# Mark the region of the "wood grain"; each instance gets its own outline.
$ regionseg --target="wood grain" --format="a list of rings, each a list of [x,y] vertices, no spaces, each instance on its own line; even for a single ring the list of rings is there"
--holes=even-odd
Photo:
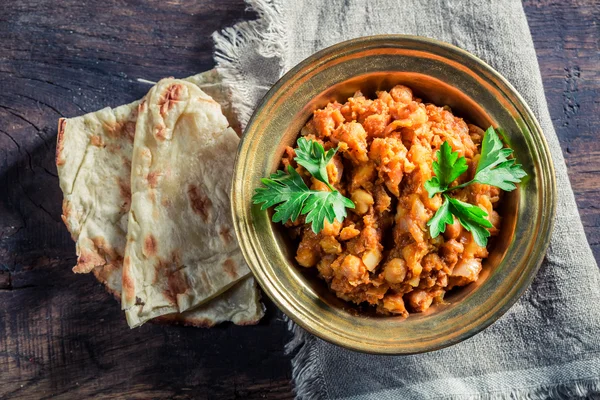
[[[213,67],[211,32],[252,17],[241,0],[208,1],[108,0],[101,2],[74,0],[53,1],[45,0],[11,2],[2,0],[0,4],[0,139],[0,349],[0,398],[59,398],[98,397],[209,399],[249,398],[292,399],[290,360],[282,351],[289,337],[280,313],[269,302],[267,318],[256,327],[224,326],[209,330],[147,324],[137,330],[129,330],[118,305],[91,276],[74,275],[70,270],[75,261],[74,245],[60,219],[62,197],[58,185],[54,157],[57,119],[130,102],[143,96],[149,87],[136,79],[157,80],[165,76],[184,77]],[[600,148],[597,131],[600,127],[600,51],[599,3],[595,1],[530,1],[524,2],[539,59],[551,115],[563,149],[585,229],[597,260],[600,256]]]
[[[600,70],[600,2],[591,0],[587,1],[543,1],[527,0],[524,5],[537,53],[550,113],[567,163],[569,175],[587,237],[597,261],[600,260],[600,151]]]

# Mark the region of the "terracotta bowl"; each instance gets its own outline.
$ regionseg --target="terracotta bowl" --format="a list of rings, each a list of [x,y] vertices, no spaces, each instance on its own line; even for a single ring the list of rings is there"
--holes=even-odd
[[[502,76],[478,58],[452,45],[421,37],[393,35],[366,37],[344,42],[316,53],[288,72],[262,99],[247,127],[238,152],[232,189],[232,209],[237,236],[246,260],[267,295],[295,322],[318,337],[347,348],[370,353],[407,354],[436,350],[462,341],[489,326],[509,309],[529,286],[541,263],[550,239],[556,202],[556,184],[552,160],[540,126],[524,100]],[[528,175],[517,190],[506,195],[500,213],[503,217],[501,233],[489,246],[490,252],[478,281],[465,287],[451,291],[445,298],[450,304],[433,306],[425,313],[411,315],[407,318],[376,315],[372,308],[356,306],[338,299],[316,275],[316,269],[301,268],[294,260],[295,248],[281,227],[270,220],[271,213],[252,204],[251,198],[261,179],[277,169],[285,146],[294,144],[301,128],[311,117],[313,111],[334,100],[343,102],[359,89],[366,95],[373,96],[376,90],[388,90],[400,83],[408,86],[426,102],[450,106],[455,114],[485,129],[491,125],[505,129],[506,139]]]

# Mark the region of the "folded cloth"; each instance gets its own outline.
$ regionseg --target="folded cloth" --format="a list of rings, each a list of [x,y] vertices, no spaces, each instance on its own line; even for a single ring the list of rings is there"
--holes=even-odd
[[[243,123],[247,122],[256,103],[282,74],[306,57],[323,48],[341,41],[366,35],[399,33],[426,36],[454,44],[475,54],[490,64],[512,83],[526,100],[541,124],[550,148],[556,169],[558,188],[558,206],[555,226],[549,249],[539,273],[526,293],[501,319],[479,334],[461,343],[442,350],[414,356],[375,356],[353,352],[322,341],[292,324],[295,335],[289,348],[298,347],[293,363],[293,375],[298,398],[353,399],[571,398],[600,394],[600,274],[583,231],[560,146],[549,116],[534,48],[520,0],[459,0],[435,1],[409,0],[332,0],[317,2],[310,0],[248,0],[249,5],[258,13],[258,20],[242,23],[215,34],[217,64],[234,93],[234,103]]]

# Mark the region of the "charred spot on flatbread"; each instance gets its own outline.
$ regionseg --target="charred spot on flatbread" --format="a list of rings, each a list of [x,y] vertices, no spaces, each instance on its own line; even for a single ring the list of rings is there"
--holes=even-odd
[[[180,266],[182,265],[180,253],[180,250],[173,250],[171,254],[171,259],[174,264],[175,265]]]
[[[123,260],[122,257],[117,257],[113,262],[94,268],[93,273],[97,280],[105,286],[105,289],[115,297],[115,299],[120,300],[121,296],[121,287],[120,280]],[[115,277],[119,281],[118,284],[115,284]]]
[[[95,267],[105,265],[105,259],[97,252],[87,248],[82,248],[77,264],[73,269],[73,272],[78,273],[88,273],[92,271]]]
[[[148,173],[147,178],[148,184],[151,188],[155,188],[157,185],[160,177],[164,176],[163,175],[160,171],[152,171]]]
[[[117,177],[117,184],[119,188],[120,195],[122,202],[120,208],[125,212],[129,211],[130,207],[131,197],[131,191],[130,182],[125,180],[120,177]]]
[[[163,290],[163,296],[174,304],[177,304],[177,296],[186,292],[189,288],[189,284],[183,271],[183,267],[179,263],[179,255],[173,254],[177,258],[171,259],[161,259],[159,258],[154,267],[155,271],[153,285],[159,284],[161,282],[166,282],[166,286]]]
[[[181,271],[182,270],[177,270],[170,274],[169,274],[167,282],[168,282],[168,292],[170,293],[170,297],[169,295],[166,296],[173,298],[176,304],[176,298],[178,294],[182,294],[186,292],[189,288],[189,284],[185,276]]]
[[[123,128],[123,132],[126,136],[129,142],[132,143],[134,142],[135,133],[135,129],[136,125],[135,121],[128,121],[124,123]]]
[[[104,147],[104,143],[103,138],[97,135],[92,135],[92,137],[91,136],[90,140],[91,145],[98,147]]]
[[[131,171],[131,158],[123,157],[122,156],[122,160],[123,164],[127,170]]]
[[[238,277],[238,273],[236,267],[236,262],[229,258],[224,261],[222,265],[224,269],[224,271],[228,274],[233,278],[234,278]]]
[[[133,120],[124,121],[118,120],[114,122],[104,122],[104,130],[107,136],[113,139],[125,139],[128,143],[133,143],[135,134],[135,128],[136,124],[135,119],[137,117],[137,113],[134,108],[131,112],[129,117],[133,119]]]
[[[194,213],[200,216],[205,223],[209,220],[212,207],[212,203],[208,196],[195,185],[189,185],[187,193],[190,203],[191,208]]]
[[[166,140],[168,137],[168,132],[166,127],[162,126],[156,129],[155,136],[158,139],[156,140],[162,141]]]
[[[127,297],[132,298],[135,294],[135,285],[133,277],[131,275],[130,270],[131,260],[129,256],[125,256],[123,261],[122,282],[122,292],[123,297]]]
[[[144,255],[149,256],[155,256],[157,252],[157,241],[155,237],[151,234],[144,239],[144,245],[143,249],[144,251]]]
[[[103,236],[98,236],[91,238],[86,238],[81,241],[80,252],[77,265],[73,269],[74,272],[79,273],[86,273],[90,272],[96,268],[104,266],[113,260],[115,260],[120,257],[118,253],[106,240]]]
[[[184,85],[177,83],[173,83],[175,84],[170,85],[168,89],[162,94],[159,100],[158,105],[160,108],[160,114],[165,117],[169,111],[174,107],[174,103],[180,101],[183,96],[185,89]]]
[[[96,249],[98,254],[102,256],[107,257],[110,259],[116,259],[118,256],[117,252],[108,244],[105,238],[101,236],[98,236],[91,239]]]
[[[220,235],[221,239],[225,245],[229,245],[233,240],[233,235],[232,237],[231,229],[225,226],[222,226],[219,232],[219,237]]]

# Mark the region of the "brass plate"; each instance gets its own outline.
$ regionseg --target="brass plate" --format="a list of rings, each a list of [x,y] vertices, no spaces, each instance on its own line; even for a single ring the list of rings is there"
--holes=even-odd
[[[262,100],[249,123],[238,151],[232,188],[232,209],[237,237],[245,257],[260,285],[281,310],[302,327],[323,339],[344,347],[364,352],[384,354],[410,354],[435,350],[460,342],[487,327],[508,310],[529,286],[543,259],[551,235],[556,203],[556,185],[553,164],[541,128],[524,100],[504,78],[481,60],[463,50],[448,44],[415,36],[386,35],[361,38],[341,43],[321,51],[302,62],[281,78]],[[490,256],[484,263],[484,269],[479,281],[448,295],[449,305],[432,307],[427,313],[410,315],[407,319],[377,315],[372,311],[339,300],[313,272],[297,265],[294,260],[295,251],[278,225],[271,223],[270,213],[252,205],[251,198],[261,179],[276,170],[286,145],[292,145],[314,110],[333,100],[344,102],[357,89],[370,96],[378,89],[390,90],[397,83],[405,84],[426,101],[441,105],[449,105],[455,114],[484,128],[490,125],[504,128],[508,142],[528,174],[519,189],[504,197],[502,235],[491,244]]]

